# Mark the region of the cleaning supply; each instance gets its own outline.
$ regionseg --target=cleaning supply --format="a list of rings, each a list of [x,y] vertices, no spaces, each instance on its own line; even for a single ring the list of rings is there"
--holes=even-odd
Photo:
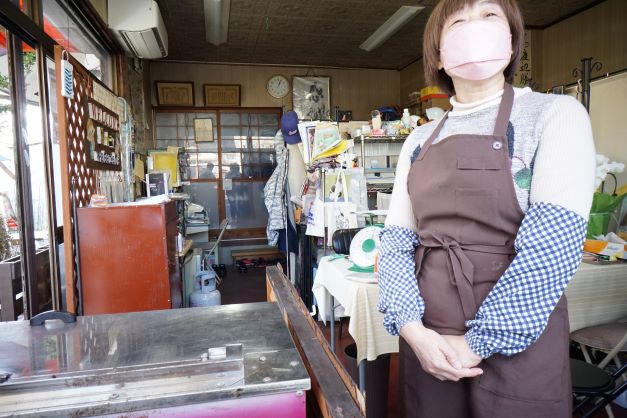
[[[404,128],[409,129],[411,126],[411,117],[409,113],[409,109],[408,108],[404,108],[403,114],[401,118],[401,121]]]

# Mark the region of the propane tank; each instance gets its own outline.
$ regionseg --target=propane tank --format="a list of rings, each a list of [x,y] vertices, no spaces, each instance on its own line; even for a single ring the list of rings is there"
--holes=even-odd
[[[196,290],[190,294],[189,307],[200,307],[217,306],[221,304],[221,295],[216,287],[217,285],[216,280],[217,276],[213,269],[209,268],[208,270],[201,271],[196,274],[195,279],[196,284],[195,286]]]

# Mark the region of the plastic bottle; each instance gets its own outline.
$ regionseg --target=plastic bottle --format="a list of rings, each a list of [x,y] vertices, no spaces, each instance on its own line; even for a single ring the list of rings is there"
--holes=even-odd
[[[411,125],[411,116],[410,116],[408,108],[404,108],[403,114],[401,118],[402,126],[403,124],[404,128],[409,129]]]

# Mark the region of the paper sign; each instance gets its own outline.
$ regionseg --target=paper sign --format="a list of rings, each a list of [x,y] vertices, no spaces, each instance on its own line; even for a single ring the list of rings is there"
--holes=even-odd
[[[625,248],[623,244],[613,243],[608,243],[604,249],[600,252],[598,254],[602,255],[611,256],[615,256],[619,257],[624,258],[624,248]]]
[[[134,175],[135,177],[140,179],[144,179],[144,175],[145,171],[144,164],[143,160],[142,160],[136,156],[135,158],[134,171]]]

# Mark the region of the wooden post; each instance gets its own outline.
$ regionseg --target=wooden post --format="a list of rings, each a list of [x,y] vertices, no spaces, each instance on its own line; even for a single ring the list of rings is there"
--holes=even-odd
[[[365,417],[365,399],[355,383],[336,357],[331,351],[330,347],[323,334],[312,318],[293,285],[283,273],[280,267],[271,266],[266,268],[266,278],[268,301],[277,303],[282,312],[288,328],[310,376],[313,396],[323,417],[327,418],[352,417]]]

